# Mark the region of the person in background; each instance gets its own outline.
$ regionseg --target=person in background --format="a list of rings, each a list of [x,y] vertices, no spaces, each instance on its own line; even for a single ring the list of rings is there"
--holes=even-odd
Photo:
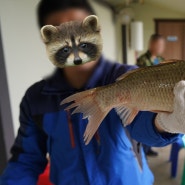
[[[165,59],[162,56],[165,50],[165,40],[163,36],[158,34],[152,34],[149,41],[149,48],[147,52],[139,57],[137,60],[137,64],[139,67],[143,67],[156,65],[163,61]],[[143,144],[144,151],[147,156],[154,156],[152,157],[158,156],[158,153],[155,151],[149,146]]]
[[[125,128],[122,124],[122,121],[114,109],[104,119],[95,136],[87,146],[84,144],[83,135],[88,121],[82,119],[82,114],[77,114],[71,115],[71,111],[66,111],[60,106],[60,102],[65,98],[72,94],[99,86],[107,85],[114,82],[121,75],[137,67],[125,65],[114,62],[110,62],[102,56],[96,61],[92,61],[82,65],[67,67],[62,69],[56,68],[54,74],[32,85],[26,92],[22,100],[20,107],[20,127],[14,144],[11,150],[12,157],[9,161],[6,168],[0,178],[0,185],[36,185],[39,176],[44,170],[47,164],[46,153],[49,153],[50,159],[50,179],[52,184],[59,185],[152,185],[154,182],[154,178],[148,166],[143,150],[138,143],[142,142],[148,145],[157,146],[165,146],[177,140],[180,134],[172,134],[165,131],[157,119],[159,115],[149,112],[140,112],[131,124]],[[84,0],[41,0],[38,6],[38,20],[40,28],[47,24],[54,25],[58,25],[64,22],[78,20],[82,21],[85,17],[91,14],[96,14],[88,2]]]
[[[147,52],[140,56],[137,60],[137,64],[139,67],[143,67],[156,65],[163,61],[165,59],[162,57],[165,50],[165,44],[166,46],[165,40],[163,36],[159,34],[152,34],[149,41],[149,48]]]

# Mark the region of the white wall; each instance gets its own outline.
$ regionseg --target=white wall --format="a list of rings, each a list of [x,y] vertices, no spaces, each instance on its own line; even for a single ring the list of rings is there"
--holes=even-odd
[[[116,42],[115,27],[115,23],[113,21],[113,17],[111,11],[103,6],[92,1],[90,1],[94,8],[97,14],[100,19],[102,29],[103,41],[104,45],[102,46],[104,47],[103,52],[105,56],[112,60],[116,60],[117,56],[116,49]]]
[[[0,0],[0,12],[1,26],[3,42],[6,65],[7,74],[10,93],[10,99],[13,117],[14,127],[15,132],[17,131],[19,124],[18,120],[19,112],[19,104],[24,93],[29,86],[35,82],[41,79],[45,76],[53,71],[53,66],[48,60],[45,53],[45,49],[40,39],[40,36],[36,22],[36,15],[35,11],[38,0]],[[104,52],[106,56],[112,59],[116,59],[115,48],[115,32],[110,11],[102,6],[93,3],[102,24],[102,28],[104,43]]]

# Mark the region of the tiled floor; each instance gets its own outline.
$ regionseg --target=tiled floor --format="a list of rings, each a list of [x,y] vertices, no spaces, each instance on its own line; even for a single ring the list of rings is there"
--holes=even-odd
[[[168,147],[159,148],[155,148],[153,149],[159,152],[159,156],[155,158],[148,158],[148,161],[151,168],[154,174],[155,178],[155,184],[153,185],[181,185],[181,177],[184,165],[185,155],[185,149],[182,149],[179,154],[178,167],[177,177],[175,179],[171,179],[170,176],[170,171],[171,165],[168,161],[169,156],[170,152],[171,146],[166,146]]]

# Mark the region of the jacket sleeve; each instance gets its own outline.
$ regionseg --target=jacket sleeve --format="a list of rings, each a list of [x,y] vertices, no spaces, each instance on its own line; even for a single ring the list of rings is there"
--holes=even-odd
[[[150,63],[148,59],[145,55],[140,56],[137,60],[136,65],[139,67],[146,67],[148,62],[149,65]]]
[[[32,118],[29,107],[29,104],[27,100],[27,97],[25,96],[22,101],[20,107],[20,127],[18,133],[11,151],[12,156],[8,163],[6,168],[3,173],[0,179],[0,185],[36,185],[37,181],[38,175],[42,173],[45,168],[47,163],[46,156],[46,143],[47,137],[45,133],[35,124]]]
[[[157,132],[154,122],[156,115],[156,114],[149,112],[140,112],[136,117],[134,120],[127,128],[129,130],[131,137],[139,142],[140,142],[149,146],[153,146],[160,147],[165,146],[174,142],[182,135],[178,134],[162,133]]]
[[[138,58],[140,59],[137,59],[137,61],[136,65],[139,67],[146,67],[146,63],[144,62],[142,58]]]

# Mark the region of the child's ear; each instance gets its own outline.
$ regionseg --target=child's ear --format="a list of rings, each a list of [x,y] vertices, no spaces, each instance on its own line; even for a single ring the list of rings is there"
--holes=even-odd
[[[58,33],[58,29],[55,27],[51,25],[45,25],[47,26],[43,26],[41,29],[41,35],[44,42],[44,43],[48,43],[49,42],[54,38],[56,33]]]
[[[83,26],[96,32],[99,32],[100,30],[100,26],[98,17],[94,15],[89,15],[91,16],[88,16],[83,20],[82,25]]]

